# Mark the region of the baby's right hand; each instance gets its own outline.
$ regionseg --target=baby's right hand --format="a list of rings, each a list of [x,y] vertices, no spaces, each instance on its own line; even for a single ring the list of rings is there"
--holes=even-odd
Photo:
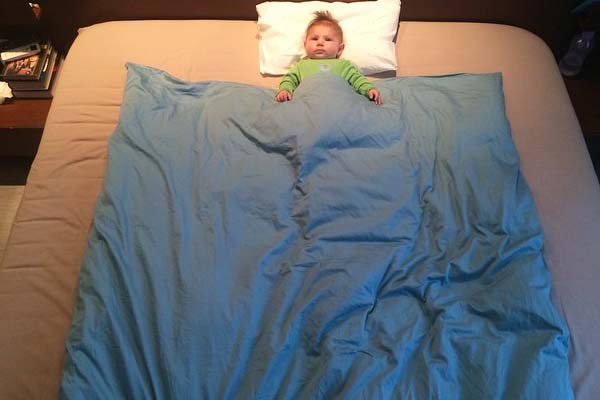
[[[276,98],[277,101],[280,102],[290,101],[292,98],[292,94],[288,91],[284,89],[277,93]]]

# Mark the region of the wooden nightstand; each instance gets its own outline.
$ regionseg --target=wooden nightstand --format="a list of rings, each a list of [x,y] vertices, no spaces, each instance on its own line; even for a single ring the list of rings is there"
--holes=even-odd
[[[20,157],[33,158],[37,151],[52,99],[11,99],[0,105],[0,157]]]

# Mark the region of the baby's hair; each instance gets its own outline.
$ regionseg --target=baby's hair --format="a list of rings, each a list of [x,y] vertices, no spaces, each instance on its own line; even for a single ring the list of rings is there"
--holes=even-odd
[[[331,26],[336,32],[340,37],[340,38],[343,43],[343,31],[339,23],[332,15],[329,11],[314,11],[314,17],[309,23],[306,30],[306,35],[313,26],[322,24]]]

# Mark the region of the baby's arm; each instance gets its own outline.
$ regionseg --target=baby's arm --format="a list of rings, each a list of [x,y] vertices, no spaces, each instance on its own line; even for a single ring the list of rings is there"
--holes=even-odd
[[[366,96],[366,97],[375,102],[376,105],[379,105],[383,103],[379,92],[369,80],[350,62],[347,63],[349,64],[345,66],[343,72],[343,76],[354,89],[362,95]]]
[[[276,100],[280,102],[288,101],[292,99],[292,94],[300,82],[299,73],[297,63],[291,67],[289,72],[285,75],[282,78],[279,85],[279,90],[276,96]]]

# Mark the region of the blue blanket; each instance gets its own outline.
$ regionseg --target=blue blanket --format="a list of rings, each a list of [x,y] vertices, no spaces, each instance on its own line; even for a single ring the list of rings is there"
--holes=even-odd
[[[290,103],[276,103],[273,90],[239,83],[181,81],[159,70],[128,63],[128,78],[118,127],[111,138],[105,184],[99,197],[80,278],[76,307],[68,339],[60,396],[75,399],[333,399],[572,399],[567,362],[568,330],[549,299],[550,277],[542,254],[543,237],[531,195],[520,171],[506,116],[500,74],[397,78],[376,82],[385,103],[378,107],[337,77],[323,73],[302,82]]]

